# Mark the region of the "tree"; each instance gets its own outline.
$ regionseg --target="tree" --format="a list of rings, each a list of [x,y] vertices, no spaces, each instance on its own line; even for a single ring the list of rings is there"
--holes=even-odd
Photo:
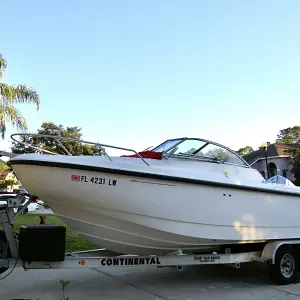
[[[218,148],[210,149],[208,152],[204,153],[204,156],[210,157],[223,160],[226,161],[228,159],[228,155],[227,151],[224,150],[224,149],[217,147]],[[204,149],[205,151],[205,148]]]
[[[290,127],[280,130],[277,136],[277,138],[276,143],[280,143],[293,144],[293,147],[289,148],[285,150],[285,154],[289,155],[291,159],[290,163],[292,167],[292,171],[295,177],[295,181],[293,182],[297,185],[300,185],[300,126],[292,126],[294,127]]]
[[[66,127],[66,128],[62,125],[56,125],[51,122],[43,122],[40,129],[38,129],[37,134],[49,135],[54,136],[58,136],[77,139],[82,139],[81,128],[77,127]],[[51,138],[40,137],[34,136],[29,136],[21,136],[20,141],[29,145],[53,152],[59,154],[66,154],[63,148],[55,139]],[[102,149],[98,146],[94,145],[85,144],[75,141],[61,140],[61,144],[73,155],[103,155],[104,153]],[[12,152],[17,154],[28,153],[32,153],[37,152],[37,149],[14,142],[13,142],[12,148]]]
[[[8,180],[0,180],[0,189],[6,189],[13,186],[16,182],[17,180],[10,179]]]
[[[277,138],[276,143],[280,143],[295,144],[300,144],[300,126],[293,126],[295,127],[290,127],[280,130],[277,136]]]
[[[249,153],[254,151],[254,150],[251,146],[248,146],[241,148],[236,152],[241,156],[243,156],[249,154]]]
[[[5,163],[6,162],[0,161],[0,189],[7,188],[9,186],[13,185],[15,182],[15,180],[11,179],[6,179],[6,176],[11,172],[11,168]]]
[[[295,179],[294,184],[299,185],[300,185],[300,150],[298,149],[289,149],[285,152],[290,155],[291,159],[290,165],[291,163],[292,168],[291,170],[294,175]]]
[[[0,54],[0,130],[1,138],[4,139],[5,138],[6,126],[7,122],[9,122],[15,127],[19,130],[27,130],[27,123],[25,119],[15,105],[19,103],[34,103],[39,111],[40,100],[38,93],[34,89],[23,84],[15,85],[9,85],[2,82],[3,75],[7,68],[7,62],[4,58],[2,54]]]
[[[3,161],[0,160],[0,171],[1,173],[5,171],[8,171],[10,169],[8,165]]]

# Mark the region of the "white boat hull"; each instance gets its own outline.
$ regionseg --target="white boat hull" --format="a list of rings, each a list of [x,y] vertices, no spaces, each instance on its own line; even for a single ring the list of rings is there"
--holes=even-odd
[[[109,173],[101,171],[82,170],[74,168],[31,165],[23,164],[12,164],[15,173],[30,194],[37,196],[50,206],[53,211],[75,230],[100,246],[119,253],[146,254],[154,254],[167,253],[180,249],[186,251],[225,244],[262,242],[267,240],[299,238],[300,226],[300,220],[298,214],[300,210],[300,204],[299,197],[296,193],[287,195],[267,191],[261,192],[228,186],[218,186],[217,183],[205,184],[156,179],[132,175],[123,175],[113,171]],[[290,187],[284,188],[287,192],[295,190]],[[266,184],[261,183],[262,190]],[[103,162],[106,157],[98,162]]]

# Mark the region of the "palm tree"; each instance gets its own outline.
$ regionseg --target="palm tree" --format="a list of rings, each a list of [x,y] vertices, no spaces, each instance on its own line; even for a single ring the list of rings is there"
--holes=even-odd
[[[19,103],[35,103],[37,110],[39,110],[40,102],[38,93],[34,89],[23,84],[15,85],[9,85],[2,82],[3,75],[7,67],[7,61],[3,57],[0,53],[0,134],[2,139],[4,139],[6,130],[6,125],[8,121],[10,123],[19,130],[27,130],[27,123],[25,119],[15,105]]]

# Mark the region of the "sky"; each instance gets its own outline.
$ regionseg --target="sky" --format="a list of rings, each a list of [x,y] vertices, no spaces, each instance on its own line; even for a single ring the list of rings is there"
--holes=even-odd
[[[299,114],[300,104],[300,38],[299,1],[254,0],[250,1],[220,0],[201,1],[197,0],[178,1],[174,0],[114,0],[110,1],[94,0],[42,0],[2,1],[0,22],[1,34],[0,51],[9,63],[3,82],[10,84],[26,84],[36,89],[40,96],[41,105],[38,113],[33,105],[18,106],[28,122],[29,132],[35,133],[44,121],[70,126],[81,126],[84,139],[135,149],[140,151],[170,138],[187,136],[209,139],[236,150],[247,145],[257,148],[266,141],[274,141],[280,129],[300,124]],[[0,149],[9,149],[10,135],[17,130],[9,125],[5,141],[0,140]]]

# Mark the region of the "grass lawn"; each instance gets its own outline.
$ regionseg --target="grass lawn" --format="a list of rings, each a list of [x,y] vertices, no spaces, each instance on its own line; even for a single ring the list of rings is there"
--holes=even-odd
[[[58,217],[51,215],[47,215],[45,220],[46,224],[50,224],[61,225],[66,227],[66,252],[75,251],[88,250],[100,248],[100,247],[93,244],[82,237],[81,235],[74,232],[64,223]],[[39,215],[31,214],[26,214],[17,217],[14,224],[14,230],[15,232],[19,232],[19,230],[20,226],[25,225],[32,225],[39,224],[40,220]]]

